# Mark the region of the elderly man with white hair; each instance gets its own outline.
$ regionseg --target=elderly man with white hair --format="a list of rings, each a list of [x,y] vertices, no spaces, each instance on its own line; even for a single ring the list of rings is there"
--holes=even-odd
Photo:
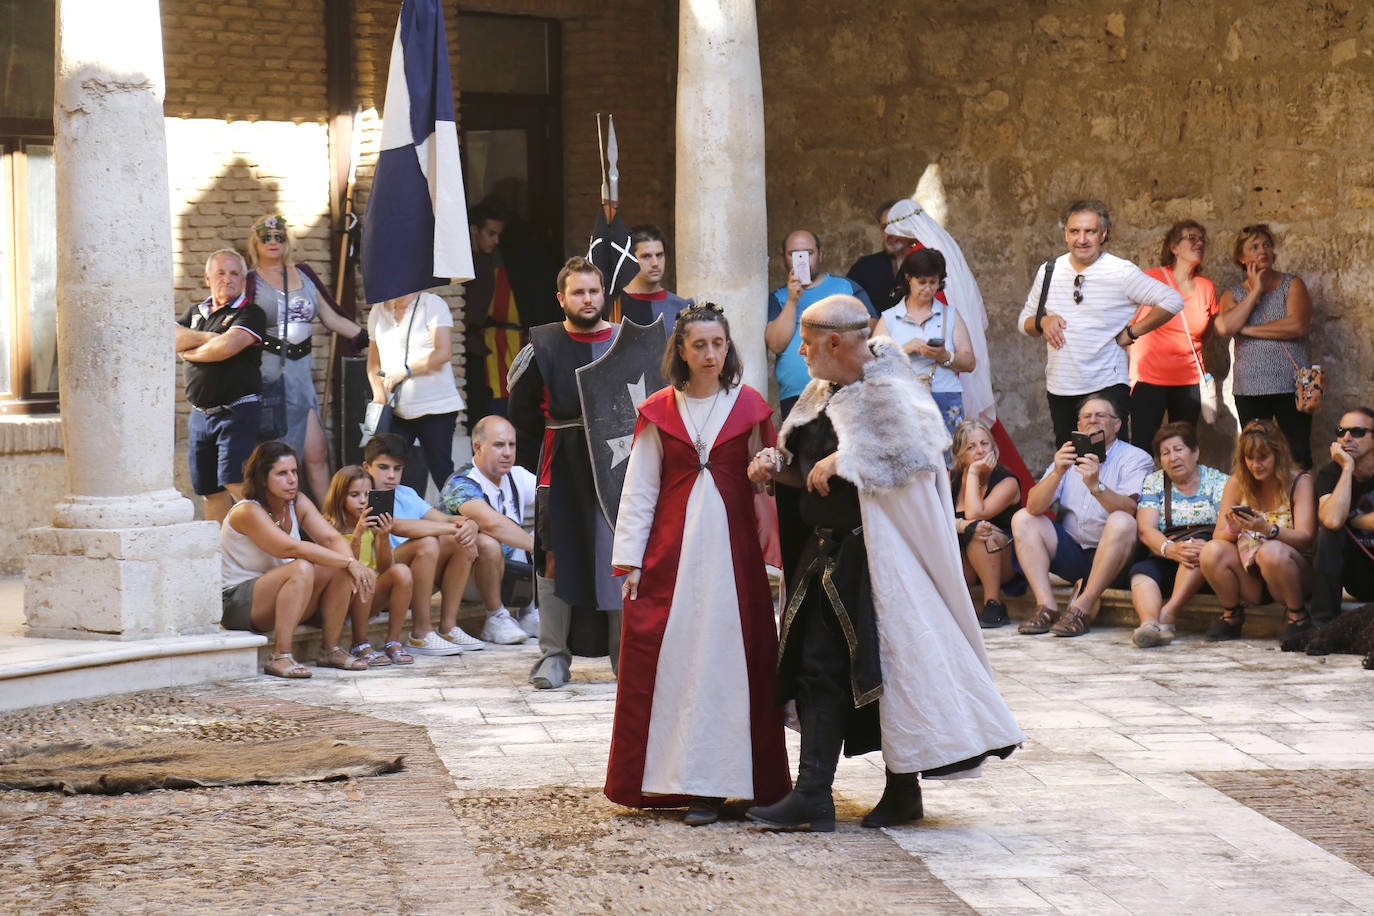
[[[780,431],[778,449],[764,449],[751,462],[748,475],[757,484],[780,483],[800,489],[802,519],[813,530],[789,587],[790,599],[782,620],[778,700],[796,700],[802,741],[796,788],[778,804],[750,809],[747,816],[769,829],[832,831],[834,827],[833,778],[841,749],[850,756],[881,749],[888,774],[884,795],[862,822],[867,827],[895,826],[921,818],[923,811],[918,779],[974,775],[987,756],[1005,757],[1025,738],[994,685],[974,611],[964,581],[943,454],[950,439],[931,396],[891,338],[868,339],[868,310],[856,298],[837,294],[810,306],[801,316],[802,354],[813,377]]]
[[[188,459],[194,492],[204,498],[206,519],[221,523],[242,493],[243,464],[257,444],[261,413],[261,347],[267,327],[264,311],[244,295],[247,271],[245,260],[237,251],[227,248],[213,252],[206,262],[206,282],[212,294],[180,316],[175,325],[175,352],[185,363],[185,390],[192,407],[188,423]]]

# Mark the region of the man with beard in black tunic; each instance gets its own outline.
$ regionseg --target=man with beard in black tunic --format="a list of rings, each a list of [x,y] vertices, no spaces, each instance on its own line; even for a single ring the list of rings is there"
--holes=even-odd
[[[832,783],[841,749],[849,756],[881,749],[888,774],[883,797],[861,822],[866,827],[891,827],[921,818],[923,811],[918,779],[973,774],[989,754],[1005,758],[1024,737],[994,686],[980,631],[964,581],[943,452],[950,441],[939,412],[899,346],[890,337],[868,339],[868,311],[856,297],[835,294],[810,306],[801,316],[801,353],[812,377],[779,433],[779,449],[763,449],[748,466],[755,484],[778,482],[800,488],[800,516],[813,530],[790,580],[780,639],[778,701],[796,700],[801,736],[799,770],[794,790],[776,804],[748,809],[747,817],[769,829],[834,831]]]
[[[621,592],[612,575],[611,554],[614,535],[598,508],[575,370],[606,353],[614,340],[619,327],[603,319],[604,293],[601,272],[586,258],[569,258],[557,276],[558,298],[565,320],[531,328],[529,343],[517,357],[509,376],[509,418],[521,436],[541,440],[535,515],[535,546],[536,592],[540,616],[540,658],[531,671],[530,683],[538,689],[559,688],[568,681],[574,648],[580,656],[609,654],[613,671],[617,670],[621,614]]]

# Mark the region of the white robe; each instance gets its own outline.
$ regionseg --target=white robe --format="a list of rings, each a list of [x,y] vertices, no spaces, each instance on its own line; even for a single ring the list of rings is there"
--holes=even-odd
[[[700,471],[688,497],[677,579],[658,662],[641,791],[648,794],[754,798],[749,684],[734,569],[728,537],[729,524],[725,504],[710,472]],[[616,529],[613,562],[617,567],[642,567],[658,498],[663,454],[658,428],[648,423],[638,435],[629,460]],[[699,431],[705,441],[714,443],[742,390],[737,387],[722,393],[708,421],[709,399],[689,401],[680,390],[676,395],[678,411],[689,434]]]

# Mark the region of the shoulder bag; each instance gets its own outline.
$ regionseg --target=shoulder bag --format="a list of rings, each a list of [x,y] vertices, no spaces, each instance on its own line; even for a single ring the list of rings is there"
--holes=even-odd
[[[1164,517],[1164,534],[1166,539],[1173,542],[1189,540],[1211,540],[1215,525],[1180,525],[1176,526],[1172,524],[1172,495],[1173,485],[1168,475],[1164,473],[1163,477],[1164,487],[1163,501]]]
[[[384,403],[369,402],[366,408],[362,431],[362,436],[359,446],[363,447],[376,435],[392,431],[395,408],[398,402],[400,389],[405,380],[401,380],[393,389],[390,395]],[[403,365],[408,366],[408,353],[409,341],[416,314],[421,306],[418,295],[411,307],[411,315],[407,324],[403,347]],[[384,304],[377,307],[388,307]]]

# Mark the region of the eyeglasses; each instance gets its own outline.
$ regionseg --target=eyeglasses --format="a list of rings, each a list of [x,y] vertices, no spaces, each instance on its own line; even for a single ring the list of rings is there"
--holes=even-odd
[[[1076,274],[1073,285],[1074,287],[1073,300],[1076,304],[1080,304],[1083,300],[1083,295],[1081,289],[1085,278],[1085,274]]]
[[[266,243],[272,242],[285,243],[287,239],[285,232],[269,231],[262,231],[258,233],[260,241]]]
[[[1206,243],[1206,239],[1205,235],[1194,233],[1185,233],[1180,238],[1180,242],[1191,243]]]
[[[1354,426],[1349,427],[1341,426],[1336,427],[1336,438],[1341,438],[1348,434],[1355,439],[1361,439],[1372,432],[1374,432],[1370,427]]]
[[[1103,412],[1088,413],[1080,414],[1079,421],[1093,419],[1098,420],[1115,419],[1119,419],[1115,414]]]

